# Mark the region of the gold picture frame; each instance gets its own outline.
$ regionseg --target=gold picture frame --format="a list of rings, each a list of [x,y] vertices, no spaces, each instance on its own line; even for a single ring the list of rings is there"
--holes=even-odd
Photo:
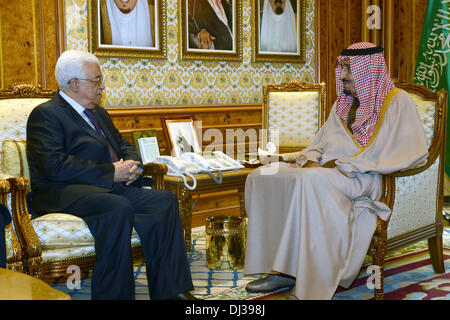
[[[283,15],[288,15],[282,20],[285,24],[282,29],[284,32],[276,33],[277,14],[275,12],[275,5],[272,8],[268,0],[252,0],[253,49],[255,62],[270,62],[293,63],[306,63],[306,57],[305,39],[306,35],[306,0],[282,0],[284,4]],[[288,35],[294,34],[286,30],[295,27],[295,37],[296,43],[294,41],[294,37]],[[295,18],[295,26],[287,22],[293,21]],[[280,39],[284,40],[282,44],[276,42]],[[288,17],[293,15],[293,20]],[[263,31],[264,36],[260,35]]]
[[[119,23],[121,13],[113,0],[88,0],[88,15],[89,51],[99,57],[127,58],[148,59],[166,59],[167,55],[167,7],[166,0],[150,0],[138,2],[139,7],[131,13],[135,16],[129,16],[135,19],[139,19],[148,28],[149,32],[138,35],[134,38],[122,39],[120,27],[124,23]],[[141,30],[144,28],[135,28]]]
[[[179,0],[180,42],[180,59],[197,60],[211,60],[242,61],[242,5],[240,0],[222,0],[222,8],[218,8],[216,13],[207,0]],[[202,43],[208,45],[206,41],[201,42],[200,32],[204,32],[207,31],[208,39],[212,39],[212,48],[203,47]]]

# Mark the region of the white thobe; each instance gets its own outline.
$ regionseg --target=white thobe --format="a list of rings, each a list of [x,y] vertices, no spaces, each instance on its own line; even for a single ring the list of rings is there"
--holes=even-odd
[[[390,217],[390,208],[378,201],[382,193],[382,175],[423,165],[428,155],[424,130],[415,105],[408,93],[399,89],[393,89],[386,98],[370,141],[363,149],[336,114],[334,105],[327,121],[296,162],[299,167],[295,168],[281,162],[276,173],[272,174],[269,165],[259,168],[249,175],[246,182],[245,201],[249,221],[244,274],[269,273],[275,271],[296,277],[295,295],[300,299],[331,299],[338,285],[349,287],[360,271],[376,226],[377,216],[386,221]],[[335,159],[336,168],[301,168],[309,160],[323,164]]]

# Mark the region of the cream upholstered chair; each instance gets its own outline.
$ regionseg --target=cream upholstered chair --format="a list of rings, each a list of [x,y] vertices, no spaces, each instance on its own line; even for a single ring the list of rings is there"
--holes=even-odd
[[[407,91],[416,103],[419,115],[425,129],[429,153],[427,163],[422,167],[405,171],[399,171],[383,177],[384,192],[381,201],[385,202],[392,210],[390,220],[386,222],[378,218],[376,230],[373,236],[368,252],[372,258],[373,264],[380,267],[380,286],[375,289],[375,299],[383,299],[384,295],[383,291],[384,259],[386,254],[419,241],[427,239],[430,255],[435,273],[444,273],[442,238],[443,231],[442,214],[443,195],[445,123],[447,112],[447,92],[443,90],[436,93],[421,85],[404,83],[394,79],[396,86]],[[293,162],[301,152],[293,152],[279,155],[284,161]],[[323,125],[324,121],[322,116],[317,119],[307,119],[303,121],[312,121],[312,127]],[[302,128],[307,127],[304,123]]]
[[[0,90],[0,137],[2,151],[1,172],[8,177],[11,188],[11,206],[14,224],[23,250],[25,272],[33,276],[41,278],[47,281],[56,281],[66,279],[72,273],[67,273],[67,268],[72,265],[76,265],[80,267],[82,278],[88,277],[95,263],[95,253],[94,240],[86,224],[81,218],[65,213],[51,213],[32,220],[29,214],[26,197],[30,189],[28,164],[26,156],[26,121],[33,108],[53,97],[55,90],[42,89],[41,87],[28,84],[15,84]],[[155,188],[163,188],[163,176],[167,169],[163,166],[155,166],[153,178]],[[132,242],[133,257],[141,257],[140,242],[137,233],[133,229]]]
[[[304,149],[312,140],[324,122],[326,116],[325,111],[326,91],[326,87],[325,83],[308,83],[296,80],[287,83],[277,84],[269,84],[263,86],[262,136],[262,148],[265,149],[268,142],[272,142],[279,148],[278,152],[286,161],[294,159],[298,156],[300,150]]]

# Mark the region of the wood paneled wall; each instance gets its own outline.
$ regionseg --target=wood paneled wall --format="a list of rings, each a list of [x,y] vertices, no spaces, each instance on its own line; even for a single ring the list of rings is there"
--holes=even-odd
[[[429,0],[317,0],[317,32],[318,78],[319,82],[323,81],[327,83],[328,112],[336,97],[335,86],[335,73],[336,59],[342,50],[354,42],[367,41],[372,42],[385,48],[385,56],[391,76],[409,82],[413,82],[416,57],[419,46],[425,12]],[[368,10],[369,6],[377,6],[380,10],[380,29],[369,29],[366,22],[374,12]]]
[[[38,0],[16,1],[0,0],[0,82],[2,88],[16,82],[23,82],[35,84],[40,84],[45,88],[57,88],[54,77],[54,69],[57,58],[64,46],[63,39],[64,30],[63,15],[63,0]]]

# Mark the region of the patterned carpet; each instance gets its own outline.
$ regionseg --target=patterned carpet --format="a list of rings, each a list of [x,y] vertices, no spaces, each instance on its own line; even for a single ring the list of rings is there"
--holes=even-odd
[[[426,240],[394,252],[387,256],[385,266],[385,279],[384,288],[386,300],[396,300],[403,299],[410,300],[433,299],[441,299],[450,300],[450,227],[445,227],[444,232],[444,256],[446,271],[444,275],[434,274],[429,257]],[[195,288],[195,296],[201,299],[212,300],[277,300],[286,299],[289,291],[283,290],[266,295],[248,293],[245,289],[245,284],[258,277],[252,276],[244,276],[242,270],[228,271],[216,271],[206,268],[204,227],[193,229],[193,239],[192,250],[188,256],[191,267],[191,272]],[[347,289],[338,288],[333,300],[367,300],[373,298],[373,292],[367,288],[367,279],[369,275],[366,271],[370,262],[369,258],[351,288]],[[148,300],[149,297],[144,263],[135,264],[136,300]],[[74,300],[90,300],[90,279],[81,280],[81,288],[69,290],[65,284],[52,285],[57,289],[70,294]]]

